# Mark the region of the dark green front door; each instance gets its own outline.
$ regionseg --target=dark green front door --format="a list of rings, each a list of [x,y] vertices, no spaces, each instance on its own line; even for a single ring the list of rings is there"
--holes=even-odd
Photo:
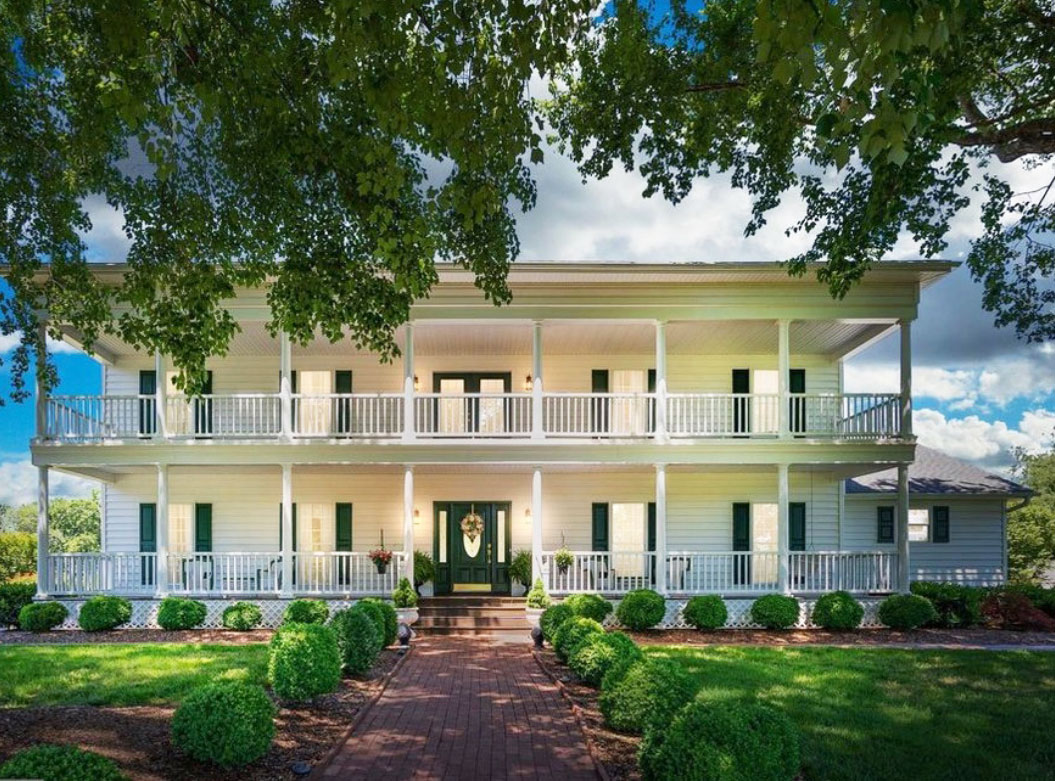
[[[510,589],[509,575],[511,507],[509,503],[483,502],[442,502],[435,505],[436,531],[435,559],[438,563],[436,583],[437,593],[465,592],[508,593]],[[462,530],[462,521],[474,512],[482,520],[478,535],[470,535]],[[440,546],[440,535],[445,532],[445,546]]]

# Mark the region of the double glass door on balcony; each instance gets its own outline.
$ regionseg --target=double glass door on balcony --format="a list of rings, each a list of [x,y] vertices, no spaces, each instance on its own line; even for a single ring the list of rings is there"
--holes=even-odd
[[[450,435],[465,434],[501,434],[507,430],[508,408],[509,400],[507,396],[511,391],[511,374],[499,372],[489,373],[445,373],[433,373],[433,392],[439,396],[434,400],[433,412],[437,433]]]

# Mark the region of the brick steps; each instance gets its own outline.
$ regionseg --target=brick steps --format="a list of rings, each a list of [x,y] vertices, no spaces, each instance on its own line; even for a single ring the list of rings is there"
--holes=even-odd
[[[427,635],[486,635],[516,633],[527,633],[529,627],[525,615],[525,604],[523,598],[500,597],[485,595],[438,597],[421,600],[418,607],[419,619],[414,626],[415,631]]]

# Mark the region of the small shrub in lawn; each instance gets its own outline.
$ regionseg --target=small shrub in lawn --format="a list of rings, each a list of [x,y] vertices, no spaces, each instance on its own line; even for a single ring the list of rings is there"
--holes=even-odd
[[[682,614],[685,622],[699,630],[711,630],[723,627],[728,619],[728,611],[723,599],[716,595],[693,596],[685,606]]]
[[[849,593],[845,591],[836,591],[822,595],[815,603],[812,614],[813,623],[823,628],[833,630],[849,630],[858,628],[863,620],[864,610],[861,604]]]
[[[57,602],[41,602],[25,605],[21,610],[18,617],[20,628],[26,631],[39,632],[46,631],[62,624],[68,616],[68,611],[65,606]]]
[[[533,609],[545,609],[551,606],[551,599],[547,594],[543,585],[541,578],[537,578],[526,596],[526,607]]]
[[[329,616],[329,607],[325,601],[316,599],[298,599],[290,602],[283,614],[282,624],[296,623],[311,624],[325,624]]]
[[[36,593],[36,581],[31,577],[0,583],[0,628],[18,625],[20,612],[23,607],[31,603]]]
[[[0,766],[0,779],[41,779],[45,781],[122,781],[127,778],[110,759],[74,746],[63,745],[37,744],[19,751]]]
[[[553,646],[557,656],[561,661],[567,663],[570,657],[579,647],[583,643],[592,636],[597,636],[604,633],[603,627],[595,620],[579,616],[574,616],[559,626],[554,635]]]
[[[285,700],[302,701],[336,690],[340,682],[341,658],[335,633],[331,628],[317,624],[290,623],[279,628],[271,639],[269,650],[268,676],[275,693]]]
[[[957,584],[922,581],[915,581],[910,586],[911,593],[927,598],[933,604],[937,617],[928,622],[929,625],[947,628],[959,628],[977,625],[982,621],[981,605],[985,595],[985,589]]]
[[[544,639],[552,645],[554,641],[554,636],[560,625],[569,619],[575,617],[571,607],[563,603],[557,603],[545,609],[540,618],[540,626]]]
[[[937,620],[937,614],[931,602],[924,597],[914,594],[896,594],[888,597],[881,602],[878,609],[878,617],[881,623],[890,628],[901,630],[912,630]]]
[[[800,768],[800,736],[794,724],[784,713],[755,702],[713,702],[695,700],[679,711],[667,728],[647,731],[640,751],[639,760],[643,778],[647,781],[664,781],[668,779],[750,779],[754,781],[790,781],[798,775]]]
[[[1055,631],[1055,619],[1037,607],[1033,603],[1025,594],[998,590],[988,596],[982,604],[981,611],[986,622],[995,627],[1018,630],[1032,630],[1050,632]]]
[[[175,712],[172,723],[172,740],[174,745],[199,761],[210,762],[223,767],[239,767],[250,763],[267,753],[274,737],[276,708],[261,686],[249,683],[228,681],[204,685],[191,692]]]
[[[384,647],[390,646],[396,642],[398,630],[398,617],[395,608],[387,601],[375,598],[366,598],[361,601],[375,605],[381,612],[383,619],[383,635],[382,639]]]
[[[646,630],[659,624],[665,616],[666,606],[664,598],[658,593],[649,589],[639,589],[628,592],[620,602],[616,612],[616,617],[622,626],[635,631]]]
[[[407,578],[401,578],[392,594],[392,600],[395,607],[402,609],[417,607],[419,597]]]
[[[360,675],[368,671],[373,665],[382,647],[383,638],[374,619],[367,610],[355,607],[335,612],[330,621],[330,625],[335,633],[342,666],[346,672],[355,675]]]
[[[592,619],[600,623],[613,611],[612,604],[597,594],[587,594],[573,594],[563,601],[572,608],[575,615]]]
[[[81,607],[78,617],[78,621],[80,628],[88,632],[110,630],[128,622],[131,618],[132,608],[130,601],[126,599],[114,596],[96,596],[85,601]]]
[[[263,619],[262,612],[258,605],[247,602],[238,602],[225,609],[222,615],[222,623],[225,628],[240,631],[249,631],[260,625]]]
[[[616,666],[627,666],[642,658],[643,654],[630,637],[623,632],[613,632],[590,636],[569,656],[569,667],[586,684],[595,687],[599,687],[606,674]]]
[[[177,597],[166,597],[161,603],[158,611],[157,620],[159,626],[166,630],[183,630],[195,628],[204,623],[207,611],[205,604],[195,600]]]
[[[383,646],[386,628],[384,615],[381,609],[376,602],[372,602],[363,598],[355,604],[352,609],[360,610],[370,617],[374,623]]]
[[[799,618],[799,602],[793,597],[777,594],[770,594],[759,598],[752,603],[750,613],[752,621],[768,629],[785,629],[795,625]]]
[[[684,667],[672,660],[659,657],[646,657],[631,665],[617,682],[610,686],[603,686],[598,703],[607,725],[615,730],[642,735],[647,729],[664,729],[678,711],[694,698],[698,689],[697,681]]]

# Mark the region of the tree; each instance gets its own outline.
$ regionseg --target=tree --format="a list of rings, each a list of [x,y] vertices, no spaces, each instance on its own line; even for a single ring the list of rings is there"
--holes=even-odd
[[[1019,449],[1014,452],[1016,463],[1014,475],[1035,492],[1028,505],[1009,514],[1007,527],[1009,567],[1012,578],[1019,580],[1036,581],[1055,559],[1055,451],[1043,454],[1028,454]]]
[[[577,161],[584,176],[604,177],[616,163],[641,169],[650,196],[658,192],[675,203],[688,193],[697,177],[730,171],[732,185],[753,195],[753,213],[744,233],[754,234],[789,191],[801,193],[807,213],[787,231],[810,233],[813,247],[787,261],[792,274],[805,274],[808,262],[825,261],[816,274],[840,298],[893,246],[902,230],[910,233],[924,257],[943,252],[951,218],[969,204],[972,167],[984,172],[982,229],[966,260],[973,276],[984,285],[984,304],[999,325],[1011,325],[1030,342],[1055,338],[1055,176],[1037,193],[1017,194],[992,169],[991,160],[1018,161],[1055,171],[1055,12],[1043,0],[845,0],[820,4],[803,0],[707,0],[701,11],[690,9],[686,0],[671,0],[669,13],[657,15],[647,3],[615,0],[553,86],[548,112],[560,144]]]
[[[99,551],[101,547],[101,517],[100,496],[98,490],[93,490],[89,498],[52,498],[49,503],[49,550],[55,553],[69,553]],[[0,531],[36,534],[37,526],[37,508],[35,503],[26,503],[16,508],[4,507],[3,520]]]
[[[37,310],[80,332],[89,348],[101,334],[115,334],[143,351],[163,351],[180,371],[179,388],[200,389],[206,355],[223,354],[238,326],[224,305],[240,286],[265,285],[272,334],[284,330],[295,341],[348,339],[389,359],[398,352],[391,334],[435,281],[435,259],[453,259],[470,269],[485,296],[497,304],[510,300],[505,274],[518,251],[513,210],[533,206],[536,191],[527,165],[543,157],[526,86],[530,77],[549,77],[589,26],[591,4],[584,0],[313,3],[293,0],[25,0],[0,9],[0,203],[0,260],[8,264],[12,294],[0,293],[0,333],[23,335],[11,359],[13,398],[22,400],[31,370],[50,386],[56,378],[38,335]],[[97,280],[86,265],[83,232],[90,228],[85,199],[100,198],[123,215],[130,245],[126,278]],[[36,274],[47,260],[46,280]]]

